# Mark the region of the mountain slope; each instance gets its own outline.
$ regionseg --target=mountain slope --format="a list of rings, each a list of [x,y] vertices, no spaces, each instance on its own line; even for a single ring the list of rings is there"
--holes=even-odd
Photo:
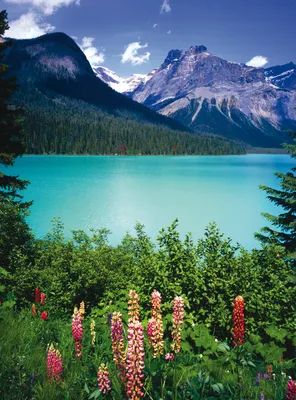
[[[293,108],[296,104],[296,66],[292,63],[267,69],[249,67],[244,64],[229,62],[210,53],[205,46],[192,46],[187,51],[171,50],[162,65],[153,74],[149,80],[140,84],[132,94],[128,93],[133,99],[164,115],[168,116],[187,126],[195,132],[205,132],[221,135],[228,138],[237,139],[253,146],[270,147],[278,147],[284,141],[289,139],[286,129],[296,129],[296,112]]]
[[[10,74],[17,76],[20,89],[13,99],[17,104],[22,106],[27,110],[26,119],[27,147],[30,152],[45,153],[69,153],[108,154],[113,153],[136,154],[171,154],[174,150],[174,142],[179,143],[179,152],[200,153],[239,152],[243,151],[240,146],[216,139],[195,138],[188,133],[181,133],[189,130],[178,122],[158,114],[148,108],[113,90],[96,76],[82,51],[71,38],[62,33],[52,33],[35,39],[15,40],[6,52],[4,61],[9,65]]]

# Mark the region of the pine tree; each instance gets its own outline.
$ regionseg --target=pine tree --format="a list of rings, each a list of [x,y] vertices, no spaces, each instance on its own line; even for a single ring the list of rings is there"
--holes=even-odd
[[[281,180],[280,185],[281,189],[275,189],[261,185],[260,184],[260,189],[264,190],[268,195],[267,198],[278,206],[282,207],[282,213],[277,216],[272,215],[268,213],[261,213],[271,224],[275,229],[269,227],[265,227],[261,230],[262,234],[258,233],[254,236],[263,243],[272,243],[283,246],[287,249],[288,253],[294,258],[296,254],[296,166],[291,171],[285,174],[277,172],[274,174]],[[292,158],[296,158],[296,132],[291,133],[293,140],[293,144],[287,144],[284,146],[290,150]]]
[[[13,106],[10,102],[11,97],[17,89],[16,79],[11,77],[7,77],[8,66],[3,63],[4,55],[4,51],[10,46],[12,42],[3,38],[5,31],[9,29],[6,11],[1,11],[0,14],[0,164],[7,166],[12,166],[15,159],[24,153],[24,146],[22,141],[23,137],[22,130],[22,110]],[[22,197],[19,192],[27,186],[28,182],[20,179],[18,176],[9,176],[0,171],[0,204],[10,203],[19,205],[25,209],[29,207],[30,203],[22,202]]]

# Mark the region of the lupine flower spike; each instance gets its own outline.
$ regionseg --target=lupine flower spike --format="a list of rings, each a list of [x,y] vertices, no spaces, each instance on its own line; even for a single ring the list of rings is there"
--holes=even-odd
[[[134,322],[139,321],[140,316],[139,297],[137,293],[133,290],[130,290],[129,294],[128,309],[129,322],[134,321]]]
[[[46,311],[44,311],[40,314],[40,318],[45,321],[46,320],[48,320],[48,315]]]
[[[163,329],[162,317],[161,312],[161,294],[155,290],[152,294],[151,298],[152,306],[152,318],[148,321],[147,334],[149,338],[149,345],[153,347],[154,353],[154,358],[163,354],[164,352]]]
[[[98,387],[101,394],[106,395],[111,389],[109,377],[109,374],[107,366],[105,364],[101,364],[98,370],[97,376],[98,378]]]
[[[90,326],[90,331],[92,339],[91,340],[91,344],[94,346],[95,345],[96,337],[95,325],[95,321],[92,319]]]
[[[81,316],[81,320],[85,319],[84,318],[85,310],[85,303],[82,301],[80,304],[79,312]]]
[[[45,305],[46,298],[46,294],[42,293],[41,294],[41,304],[44,305]]]
[[[296,400],[296,382],[291,379],[288,383],[287,387],[286,396],[286,400]]]
[[[118,366],[119,370],[120,377],[122,382],[125,382],[126,378],[126,355],[124,350],[124,346],[123,333],[124,332],[121,313],[117,312],[112,313],[111,326],[111,335],[112,343],[113,357],[114,363]]]
[[[169,353],[165,354],[165,360],[169,361],[173,361],[175,357],[176,356],[172,353]]]
[[[35,302],[37,305],[40,301],[40,289],[37,287],[35,290]]]
[[[63,370],[63,366],[61,353],[57,350],[54,348],[53,343],[48,350],[47,359],[47,376],[49,380],[55,379],[56,381],[60,381]]]
[[[242,296],[237,296],[234,301],[233,316],[233,343],[235,347],[239,346],[244,344],[244,335],[245,331],[244,322],[244,300]]]
[[[128,341],[127,364],[127,377],[126,392],[128,399],[133,400],[140,400],[144,396],[143,389],[143,380],[144,376],[143,372],[144,368],[144,339],[143,328],[140,322],[131,320],[128,325]]]
[[[35,318],[37,316],[36,305],[34,304],[32,304],[32,309],[31,307],[32,313],[32,314]]]
[[[82,344],[83,330],[81,314],[75,306],[74,311],[72,318],[72,335],[75,342],[76,350],[76,357],[81,357],[82,353],[81,348],[82,350]]]
[[[182,328],[184,317],[184,299],[181,297],[176,297],[174,301],[173,320],[173,327],[172,336],[173,342],[171,345],[172,351],[176,353],[180,352],[181,348],[180,346],[182,335]]]

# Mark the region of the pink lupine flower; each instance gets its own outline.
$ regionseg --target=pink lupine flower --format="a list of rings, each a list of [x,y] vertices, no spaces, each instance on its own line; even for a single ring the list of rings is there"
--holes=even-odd
[[[234,301],[233,314],[233,343],[235,347],[239,346],[244,344],[244,334],[245,330],[244,323],[244,300],[242,296],[237,296]]]
[[[75,306],[74,311],[72,318],[72,335],[75,342],[76,350],[76,357],[81,357],[82,353],[81,348],[82,350],[82,344],[83,330],[81,314]]]
[[[172,336],[173,342],[171,345],[172,351],[176,353],[180,352],[181,349],[180,344],[181,342],[182,328],[184,316],[184,299],[181,297],[176,297],[174,300],[173,322],[173,327]]]
[[[169,353],[165,354],[165,360],[169,361],[173,361],[175,357],[176,356],[172,353]]]
[[[37,305],[40,301],[40,289],[37,287],[35,290],[35,303],[37,303]]]
[[[286,396],[286,400],[296,400],[296,383],[291,379],[288,383],[287,387]]]
[[[124,332],[121,313],[115,311],[112,315],[111,324],[111,336],[112,342],[113,358],[114,362],[118,367],[121,380],[123,383],[126,379],[126,355],[124,350],[124,346],[123,333]]]
[[[158,291],[154,290],[151,297],[152,305],[152,318],[148,321],[147,334],[149,338],[149,345],[153,346],[154,354],[154,358],[163,354],[164,350],[163,331],[163,327],[161,311],[161,295]]]
[[[99,368],[97,373],[98,381],[98,386],[100,393],[104,395],[111,391],[108,368],[105,364],[101,364]]]
[[[133,290],[130,290],[129,294],[128,309],[129,322],[134,321],[134,322],[139,321],[140,317],[139,297],[137,293]]]
[[[41,294],[41,304],[44,305],[45,305],[46,298],[46,294],[42,293]]]
[[[47,376],[49,380],[55,379],[56,381],[60,381],[63,370],[63,366],[61,353],[57,350],[54,347],[52,343],[48,351],[47,358]]]
[[[142,324],[138,321],[131,321],[128,326],[128,340],[127,363],[127,377],[126,392],[128,399],[133,400],[140,400],[144,395],[143,390],[143,380],[144,376],[143,372],[144,368],[144,337]]]

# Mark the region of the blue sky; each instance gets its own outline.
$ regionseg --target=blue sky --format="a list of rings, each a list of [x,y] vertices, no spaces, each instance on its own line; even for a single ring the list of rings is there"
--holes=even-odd
[[[86,53],[92,64],[103,65],[123,76],[128,76],[134,73],[146,73],[160,65],[170,49],[184,49],[197,44],[204,44],[210,52],[230,61],[247,62],[257,56],[263,56],[252,62],[255,66],[282,64],[292,61],[296,63],[296,31],[295,26],[296,0],[90,0],[0,0],[0,9],[7,9],[11,23],[11,30],[8,35],[20,38],[37,36],[50,31],[62,31],[73,37]]]

